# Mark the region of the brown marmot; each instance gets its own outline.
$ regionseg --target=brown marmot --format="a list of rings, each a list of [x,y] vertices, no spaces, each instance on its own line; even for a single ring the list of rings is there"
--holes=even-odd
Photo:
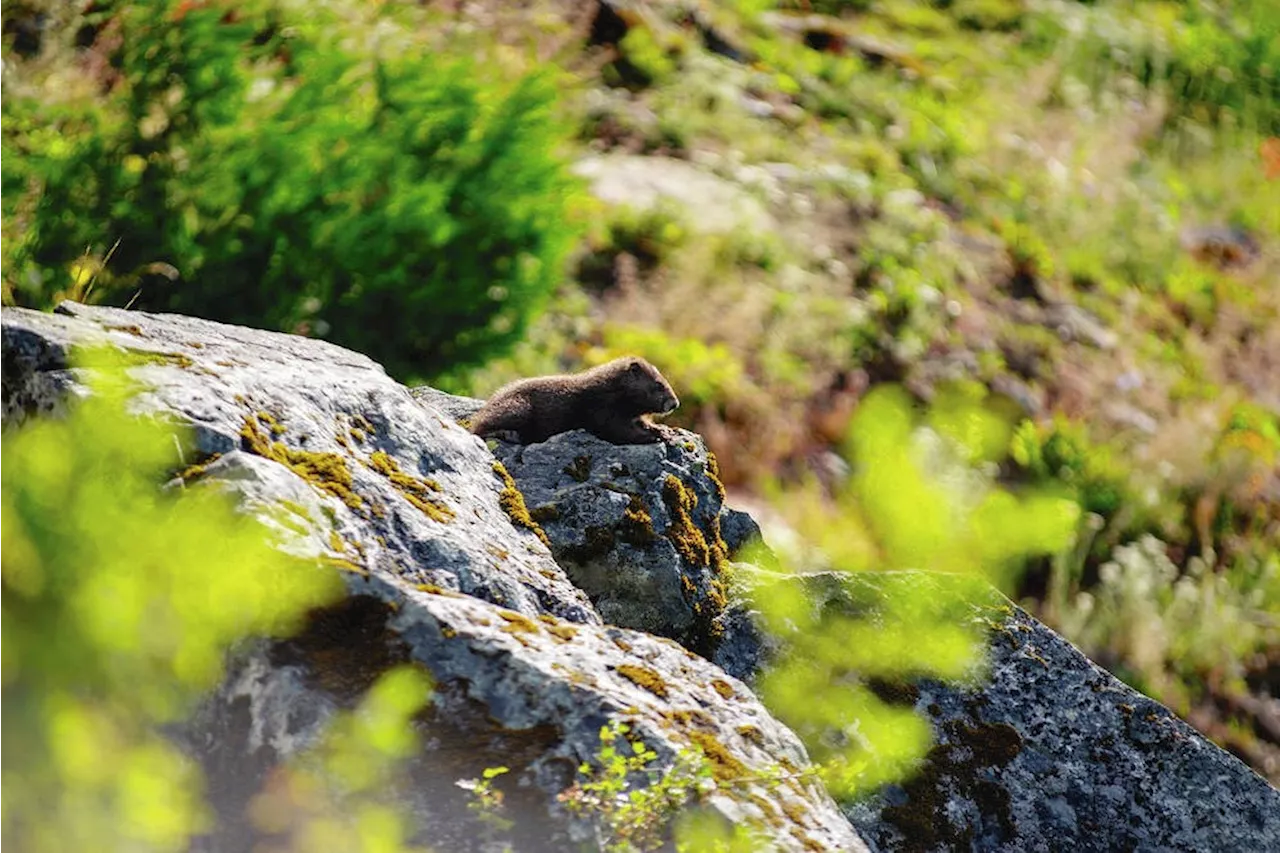
[[[600,438],[615,444],[655,443],[663,439],[664,429],[649,422],[642,416],[652,413],[668,414],[680,405],[677,396],[658,370],[640,357],[622,357],[578,374],[545,376],[520,380],[498,390],[474,415],[470,424],[471,431],[479,436],[514,434],[522,444],[539,443],[556,434],[575,429],[585,429]]]

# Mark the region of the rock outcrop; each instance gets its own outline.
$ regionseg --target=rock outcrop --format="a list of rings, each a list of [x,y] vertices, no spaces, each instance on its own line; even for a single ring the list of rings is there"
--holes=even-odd
[[[426,666],[436,682],[432,706],[418,721],[425,749],[412,761],[410,789],[395,792],[434,850],[481,850],[483,837],[456,782],[501,763],[516,851],[565,850],[582,840],[584,829],[554,799],[598,750],[601,726],[623,722],[658,755],[656,767],[672,767],[683,750],[702,756],[717,783],[707,805],[733,822],[754,826],[779,850],[1280,850],[1280,793],[1157,704],[1126,687],[993,591],[964,605],[991,638],[987,679],[958,686],[922,681],[898,686],[892,696],[930,719],[937,742],[915,777],[859,802],[837,804],[809,777],[806,747],[750,691],[753,677],[789,640],[763,636],[741,591],[799,583],[812,607],[875,614],[884,576],[815,575],[788,577],[733,562],[740,547],[760,536],[751,517],[729,510],[702,440],[688,432],[663,445],[616,447],[575,431],[531,447],[483,442],[458,425],[479,402],[399,385],[368,359],[323,342],[175,317],[65,304],[54,315],[9,308],[3,314],[3,405],[6,430],[35,413],[55,411],[83,387],[67,356],[74,345],[107,343],[133,354],[138,410],[177,417],[194,428],[195,457],[174,462],[186,486],[226,488],[272,528],[281,548],[343,568],[347,595],[290,640],[255,644],[238,651],[223,682],[185,730],[184,740],[204,766],[220,826],[201,850],[244,850],[254,843],[243,809],[271,766],[311,744],[335,712],[352,706],[380,673],[405,660]],[[921,572],[912,581],[929,590],[941,580]]]
[[[548,540],[561,552],[574,546],[571,527],[546,519],[558,543],[532,519],[508,472],[480,440],[454,422],[469,406],[412,396],[368,359],[323,342],[185,318],[65,304],[54,315],[9,308],[3,314],[3,402],[7,429],[36,412],[55,410],[79,386],[67,354],[76,345],[107,343],[133,354],[138,410],[176,416],[193,427],[198,458],[174,461],[191,485],[202,482],[235,491],[245,507],[273,526],[282,548],[345,568],[347,599],[314,617],[300,637],[251,647],[232,660],[226,680],[201,710],[185,738],[205,768],[219,829],[201,849],[248,850],[254,838],[243,811],[270,766],[312,743],[336,711],[351,707],[379,674],[398,662],[416,661],[431,671],[436,687],[430,711],[420,723],[427,746],[411,767],[413,789],[395,793],[435,850],[480,850],[484,836],[456,782],[497,764],[510,767],[502,786],[517,827],[515,850],[569,850],[584,831],[554,800],[599,750],[601,726],[623,722],[658,755],[654,769],[670,768],[681,750],[704,756],[718,785],[706,804],[733,822],[753,826],[779,850],[865,850],[852,827],[820,785],[812,781],[771,782],[780,767],[792,778],[809,765],[803,745],[742,683],[671,639],[604,624],[599,612],[553,559]],[[681,578],[692,577],[706,590],[713,576],[710,566],[686,564],[673,533],[714,541],[719,504],[699,439],[690,433],[644,464],[657,482],[629,481],[655,515],[650,554],[631,567],[635,584],[646,569],[656,576],[644,593],[674,596],[647,625],[678,636],[695,630]],[[569,519],[599,496],[555,493]],[[599,596],[609,612],[628,618],[616,592]],[[683,519],[658,500],[676,490]],[[526,447],[521,470],[548,455]],[[612,471],[603,446],[591,468]],[[597,516],[601,528],[617,520],[604,507]]]

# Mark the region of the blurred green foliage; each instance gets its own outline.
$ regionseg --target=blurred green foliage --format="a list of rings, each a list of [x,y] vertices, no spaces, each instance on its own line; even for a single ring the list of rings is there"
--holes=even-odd
[[[97,5],[86,23],[101,27],[115,67],[100,83],[111,90],[69,98],[49,85],[6,95],[4,107],[5,298],[23,305],[47,306],[72,289],[87,265],[97,272],[96,300],[147,307],[324,336],[377,358],[395,374],[423,376],[499,354],[520,338],[559,277],[576,232],[570,217],[575,190],[557,150],[566,135],[556,113],[558,77],[551,71],[529,73],[434,49],[428,12],[405,4],[309,3],[267,0],[194,3],[170,1]]]
[[[985,638],[972,606],[990,600],[986,580],[1008,588],[1027,556],[1063,551],[1073,542],[1080,512],[1073,501],[1049,493],[1015,496],[996,485],[987,464],[1003,457],[1012,425],[972,389],[952,388],[922,417],[904,390],[883,385],[867,395],[851,425],[846,453],[855,467],[853,475],[835,496],[835,505],[819,513],[793,490],[775,505],[836,570],[869,571],[865,581],[853,580],[847,590],[861,605],[828,609],[816,605],[814,591],[792,581],[769,585],[754,599],[771,630],[784,640],[784,656],[762,678],[761,689],[772,711],[801,735],[835,796],[854,796],[908,775],[932,743],[929,724],[909,709],[888,704],[867,683],[868,678],[896,682],[922,676],[954,680],[980,677]],[[927,569],[930,575],[889,571],[896,569]]]
[[[306,610],[332,599],[341,590],[334,572],[271,549],[260,524],[234,510],[227,496],[203,487],[162,494],[159,484],[178,461],[173,430],[154,420],[126,416],[118,363],[95,356],[84,363],[105,372],[90,398],[75,404],[66,419],[33,422],[3,437],[3,751],[4,842],[33,853],[79,849],[184,850],[191,836],[209,828],[210,815],[202,801],[200,772],[157,730],[181,720],[201,694],[219,681],[227,647],[248,634],[284,634],[296,628]]]
[[[1114,515],[1124,503],[1133,501],[1127,486],[1127,471],[1108,448],[1090,442],[1084,425],[1060,418],[1046,424],[1023,421],[1015,431],[1010,448],[1011,461],[1034,482],[1045,485],[1052,483],[1063,484],[1074,493],[1082,509],[1106,517]]]
[[[1130,74],[1144,86],[1168,97],[1170,123],[1206,123],[1244,129],[1262,135],[1280,135],[1280,18],[1274,0],[1236,0],[1230,3],[1188,0],[1177,3],[1096,3],[1082,19],[1083,24],[1066,35],[1073,69],[1100,91],[1107,89],[1117,73]]]
[[[417,754],[420,745],[411,719],[423,709],[431,694],[431,680],[424,671],[407,664],[383,672],[354,711],[342,713],[330,721],[320,741],[271,772],[261,792],[248,806],[249,818],[264,837],[253,849],[262,853],[426,853],[424,848],[407,844],[410,834],[422,829],[411,824],[393,795],[410,783],[402,774],[403,760]]]

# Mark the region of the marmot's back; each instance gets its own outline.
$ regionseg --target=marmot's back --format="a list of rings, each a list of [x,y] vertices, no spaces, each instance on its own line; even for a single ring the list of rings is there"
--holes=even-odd
[[[517,381],[497,391],[472,418],[470,430],[480,436],[514,433],[522,444],[537,443],[559,433],[575,429],[584,429],[603,439],[617,444],[652,443],[662,439],[662,429],[642,419],[645,414],[670,412],[679,405],[678,398],[659,371],[645,360],[637,357],[623,357],[578,374],[544,376]]]

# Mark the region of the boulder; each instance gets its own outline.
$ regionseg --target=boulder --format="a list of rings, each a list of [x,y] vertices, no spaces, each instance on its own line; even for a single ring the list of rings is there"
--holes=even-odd
[[[1242,762],[1210,742],[1160,704],[1129,687],[1087,659],[1079,650],[992,589],[965,584],[962,592],[947,577],[922,572],[824,573],[795,577],[743,572],[739,577],[765,596],[774,583],[801,584],[814,612],[831,611],[877,620],[886,591],[907,585],[923,599],[935,602],[963,594],[970,620],[987,633],[988,661],[968,684],[946,684],[926,679],[878,689],[885,699],[910,706],[932,723],[935,745],[912,778],[842,807],[871,849],[890,851],[946,851],[960,849],[988,851],[1255,851],[1280,849],[1280,793]],[[772,639],[765,660],[788,648],[785,635]]]
[[[429,669],[436,687],[429,711],[415,719],[425,745],[408,767],[411,785],[385,793],[418,821],[418,841],[449,852],[487,849],[487,830],[467,807],[470,796],[456,784],[496,765],[511,768],[496,783],[517,826],[504,840],[517,851],[562,851],[592,837],[590,826],[568,815],[556,798],[600,749],[600,728],[618,722],[657,754],[652,771],[669,770],[685,755],[695,755],[712,773],[704,807],[754,830],[776,850],[866,850],[850,824],[811,773],[802,742],[767,711],[746,685],[670,639],[610,625],[552,557],[576,532],[547,518],[554,540],[531,518],[519,489],[485,444],[455,422],[471,410],[428,392],[412,395],[368,359],[324,342],[196,320],[66,303],[53,314],[7,308],[3,314],[3,401],[6,429],[37,412],[54,411],[81,388],[67,355],[74,345],[105,343],[130,354],[138,411],[185,421],[195,432],[190,458],[175,459],[174,489],[212,487],[230,490],[274,531],[280,547],[345,569],[346,598],[311,617],[299,636],[240,647],[229,661],[227,676],[177,737],[203,765],[217,828],[196,845],[203,852],[251,850],[256,838],[244,809],[273,766],[313,744],[337,711],[353,707],[381,673],[404,661]],[[557,501],[585,515],[608,475],[636,490],[652,515],[651,589],[675,599],[650,605],[674,634],[715,577],[711,555],[687,560],[678,536],[696,529],[709,552],[721,505],[701,443],[688,438],[665,448],[590,447],[598,455],[581,481],[560,472],[555,452],[577,457],[590,439],[574,435],[547,450],[506,448],[503,455],[534,484],[541,463],[547,490],[534,507]],[[612,612],[624,613],[616,594],[599,596]],[[702,584],[689,599],[682,578]],[[573,486],[591,489],[574,505]],[[600,508],[600,526],[618,520]],[[615,464],[635,465],[631,475],[615,471]]]
[[[494,441],[495,452],[524,494],[530,513],[546,532],[556,561],[565,568],[575,585],[584,590],[606,622],[671,638],[710,657],[723,631],[721,620],[727,603],[728,549],[720,530],[725,491],[716,474],[716,463],[698,435],[676,429],[670,442],[618,447],[581,430],[559,434],[542,443],[526,446]]]

